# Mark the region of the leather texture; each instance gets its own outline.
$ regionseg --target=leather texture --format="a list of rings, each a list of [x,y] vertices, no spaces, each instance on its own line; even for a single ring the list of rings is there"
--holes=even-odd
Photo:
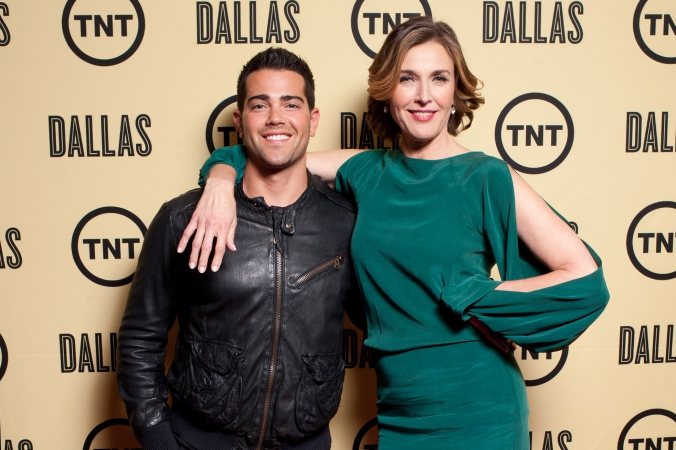
[[[238,220],[235,241],[237,252],[227,252],[220,271],[201,273],[188,267],[188,251],[178,255],[175,249],[201,195],[201,190],[193,190],[163,205],[147,231],[119,332],[117,372],[119,392],[126,405],[131,425],[136,435],[170,418],[167,394],[206,425],[238,436],[236,448],[276,448],[280,442],[301,439],[324,427],[338,410],[345,368],[341,352],[344,307],[357,326],[363,323],[363,307],[354,294],[349,248],[355,213],[351,205],[317,178],[308,174],[308,188],[295,203],[284,208],[269,207],[262,198],[246,198],[240,183],[235,190]],[[165,378],[165,347],[176,318],[179,324],[174,359]]]

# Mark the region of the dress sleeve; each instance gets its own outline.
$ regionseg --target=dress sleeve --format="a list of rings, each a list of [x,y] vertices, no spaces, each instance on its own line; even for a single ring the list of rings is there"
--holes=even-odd
[[[208,173],[213,166],[220,164],[224,164],[232,166],[237,171],[237,176],[235,184],[239,183],[243,176],[246,163],[246,151],[243,145],[239,144],[231,147],[222,147],[215,150],[203,165],[200,171],[198,182],[201,187],[204,187]]]
[[[565,347],[582,334],[601,313],[610,299],[604,278],[601,259],[585,242],[598,267],[596,271],[584,277],[532,292],[521,292],[494,290],[501,283],[480,275],[475,275],[453,285],[446,286],[442,291],[442,300],[465,321],[473,322],[477,320],[494,332],[524,347],[540,351],[549,351]],[[502,280],[511,280],[527,278],[547,273],[547,268],[539,262],[517,235],[515,203],[513,186],[509,169],[505,165],[503,170],[485,177],[482,192],[484,234],[490,243]]]
[[[335,187],[336,191],[352,202],[354,205],[358,205],[358,198],[361,191],[360,187],[368,185],[371,176],[375,173],[374,170],[383,165],[387,154],[386,150],[378,149],[380,150],[370,150],[354,155],[344,163],[339,169],[336,175]]]

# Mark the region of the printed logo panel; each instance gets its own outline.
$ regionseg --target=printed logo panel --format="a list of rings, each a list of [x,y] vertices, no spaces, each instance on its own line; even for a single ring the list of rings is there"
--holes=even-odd
[[[71,247],[74,260],[79,270],[89,279],[95,283],[110,287],[120,286],[130,283],[133,277],[146,228],[142,221],[135,215],[129,211],[118,207],[104,207],[95,210],[84,216],[77,225],[72,237]]]
[[[299,1],[289,0],[284,2],[259,0],[248,2],[248,7],[242,1],[221,1],[217,2],[200,1],[196,3],[197,44],[259,44],[274,45],[284,43],[294,44],[300,40],[301,32],[298,22],[301,9]]]
[[[206,128],[206,144],[210,154],[217,148],[224,146],[231,146],[243,142],[237,132],[233,117],[233,113],[237,108],[237,96],[234,95],[227,98],[217,105],[210,115]]]
[[[127,419],[118,418],[108,420],[96,426],[85,439],[83,450],[111,450],[115,449],[136,450],[143,450],[140,444],[134,436]]]
[[[568,357],[569,350],[568,346],[562,350],[553,352],[543,352],[541,353],[525,349],[517,346],[514,355],[518,363],[527,386],[532,387],[544,384],[551,380],[560,373],[564,366]]]
[[[0,47],[8,46],[11,40],[11,36],[10,31],[3,17],[9,16],[9,6],[4,2],[0,2]]]
[[[386,36],[393,27],[411,18],[423,15],[432,16],[431,9],[427,0],[357,0],[354,5],[351,16],[351,26],[354,39],[361,50],[370,58],[374,58],[385,40]]]
[[[64,8],[62,18],[62,28],[64,37],[69,47],[79,58],[88,63],[99,66],[110,66],[122,63],[132,56],[139,47],[143,39],[145,31],[145,17],[141,6],[138,0],[68,0]]]
[[[665,327],[660,325],[648,326],[649,325],[633,326],[621,326],[619,334],[619,365],[634,364],[655,364],[676,362],[676,355],[674,349],[674,325],[670,324]]]
[[[664,409],[657,408],[644,411],[633,417],[624,427],[619,438],[617,448],[619,450],[651,450],[674,449],[676,446],[676,415],[671,411]]]
[[[21,267],[23,260],[17,242],[21,240],[21,232],[16,228],[12,227],[7,229],[4,235],[4,243],[7,254],[3,253],[3,243],[0,238],[0,269],[10,268],[11,269],[17,269]]]
[[[676,255],[674,251],[674,242],[676,231],[673,225],[676,221],[676,202],[668,201],[661,201],[648,206],[638,213],[631,223],[627,234],[626,245],[630,261],[638,271],[647,277],[657,280],[668,280],[676,278]]]
[[[635,10],[633,20],[633,31],[637,44],[646,55],[655,61],[665,64],[676,64],[676,4],[671,0],[639,0]]]
[[[673,153],[676,139],[676,133],[671,134],[669,123],[669,111],[662,111],[660,115],[654,111],[643,113],[635,111],[627,112],[626,127],[626,152],[631,153]]]
[[[495,132],[495,139],[498,150],[503,159],[511,165],[514,169],[524,173],[535,174],[545,173],[559,166],[567,157],[572,147],[574,139],[574,127],[572,118],[566,107],[557,99],[547,94],[541,93],[529,93],[520,96],[508,103],[502,111],[496,123]]]
[[[559,43],[563,44],[568,43],[577,44],[583,41],[584,34],[580,16],[584,14],[584,6],[580,1],[564,2],[519,1],[517,7],[513,1],[498,2],[494,1],[483,1],[483,43],[555,44]]]

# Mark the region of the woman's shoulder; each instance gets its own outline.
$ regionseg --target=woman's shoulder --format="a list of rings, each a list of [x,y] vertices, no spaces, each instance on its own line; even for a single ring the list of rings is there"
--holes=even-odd
[[[342,173],[343,175],[361,173],[381,164],[387,157],[389,149],[376,149],[374,150],[367,150],[357,154],[348,159],[339,169],[339,173]]]
[[[457,158],[454,165],[456,169],[463,176],[461,177],[469,182],[478,182],[482,184],[488,181],[505,181],[511,178],[509,167],[506,162],[501,159],[491,156],[479,151],[475,151],[461,155],[461,158]]]

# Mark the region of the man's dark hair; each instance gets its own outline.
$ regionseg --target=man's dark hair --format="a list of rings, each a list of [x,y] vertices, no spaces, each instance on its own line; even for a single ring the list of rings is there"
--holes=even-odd
[[[295,72],[302,76],[304,80],[304,93],[311,111],[315,105],[315,86],[313,76],[309,67],[305,61],[293,53],[282,48],[277,48],[271,47],[259,53],[246,63],[242,69],[239,76],[237,86],[237,105],[239,110],[243,111],[244,103],[246,99],[246,81],[249,75],[254,72],[265,69],[278,70],[287,70]]]

